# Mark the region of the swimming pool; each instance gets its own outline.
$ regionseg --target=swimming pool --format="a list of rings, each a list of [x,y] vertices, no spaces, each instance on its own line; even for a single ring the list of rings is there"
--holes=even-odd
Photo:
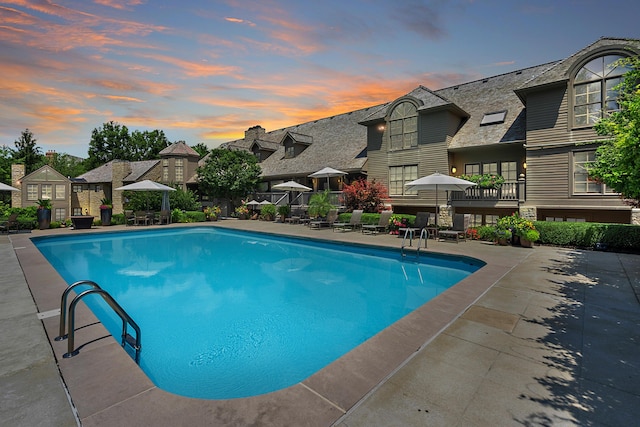
[[[467,258],[443,256],[421,256],[421,263],[401,260],[399,251],[201,227],[34,238],[34,244],[69,284],[79,280],[93,280],[110,293],[142,328],[141,368],[159,388],[184,396],[211,399],[223,399],[252,396],[284,388],[300,382],[481,267],[483,262]],[[112,335],[119,338],[121,321],[99,300],[91,295],[86,302]]]

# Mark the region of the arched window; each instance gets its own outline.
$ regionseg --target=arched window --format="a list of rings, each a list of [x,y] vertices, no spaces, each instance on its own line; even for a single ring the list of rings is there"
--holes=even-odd
[[[591,60],[577,71],[573,85],[574,94],[573,117],[575,126],[591,126],[607,113],[620,109],[617,101],[618,93],[614,88],[621,82],[623,74],[631,69],[627,66],[615,66],[615,61],[625,57],[620,55],[606,55]]]
[[[394,107],[389,117],[390,150],[399,150],[413,147],[417,147],[418,143],[417,120],[417,108],[412,102],[403,102]]]

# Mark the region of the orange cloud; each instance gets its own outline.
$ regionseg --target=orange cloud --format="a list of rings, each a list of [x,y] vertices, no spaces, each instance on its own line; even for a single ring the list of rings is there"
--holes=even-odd
[[[225,17],[224,19],[229,22],[236,23],[245,24],[254,27],[256,26],[256,24],[250,21],[236,18],[229,17]]]
[[[189,77],[205,77],[219,75],[228,75],[233,76],[238,74],[240,70],[239,67],[222,65],[216,65],[200,62],[182,60],[172,56],[155,54],[140,54],[141,57],[172,65],[182,70],[183,74]]]

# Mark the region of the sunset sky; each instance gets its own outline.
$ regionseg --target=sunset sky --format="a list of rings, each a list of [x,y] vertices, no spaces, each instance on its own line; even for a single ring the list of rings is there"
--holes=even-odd
[[[543,1],[497,0],[324,0],[320,1],[292,0],[181,0],[16,0],[0,2],[0,144],[13,148],[23,129],[30,128],[43,152],[50,150],[86,157],[92,130],[111,120],[135,130],[163,129],[170,141],[185,140],[190,146],[202,142],[211,147],[243,136],[246,129],[259,124],[269,131],[393,100],[421,84],[433,90],[564,58],[604,36],[640,38],[640,1],[547,0]]]

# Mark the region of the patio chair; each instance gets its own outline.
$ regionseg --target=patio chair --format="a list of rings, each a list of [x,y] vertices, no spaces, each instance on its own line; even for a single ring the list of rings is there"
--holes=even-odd
[[[18,218],[18,213],[14,213],[9,216],[7,220],[0,223],[0,229],[1,233],[6,231],[8,235],[10,233],[11,229],[13,229],[17,232],[18,232],[20,228],[20,224],[17,218]]]
[[[366,224],[362,225],[362,234],[377,234],[380,232],[386,232],[389,227],[389,222],[392,215],[393,211],[389,210],[385,210],[380,215],[380,219],[378,224]]]
[[[171,222],[171,215],[170,211],[166,210],[161,210],[158,216],[158,224],[162,225],[163,224],[170,224]]]
[[[466,237],[467,231],[470,225],[471,215],[469,214],[455,214],[453,220],[453,227],[449,230],[440,230],[438,233],[438,237],[447,238],[455,238],[456,244],[461,240],[466,241]]]
[[[338,215],[337,209],[331,209],[328,214],[326,220],[311,220],[309,223],[309,227],[312,229],[319,229],[325,227],[331,227],[336,220]]]
[[[133,210],[125,210],[124,214],[125,218],[125,225],[127,226],[136,224],[135,223],[135,215]]]
[[[413,227],[408,227],[404,232],[409,234],[410,237],[413,238],[419,237],[423,229],[426,228],[430,220],[431,214],[427,212],[418,212],[415,218]]]
[[[351,215],[350,221],[348,222],[334,223],[332,228],[335,233],[336,230],[343,231],[350,231],[354,230],[358,228],[362,225],[361,221],[363,210],[354,210]]]
[[[134,215],[134,224],[137,225],[149,225],[149,216],[148,212],[144,211],[136,211]]]

